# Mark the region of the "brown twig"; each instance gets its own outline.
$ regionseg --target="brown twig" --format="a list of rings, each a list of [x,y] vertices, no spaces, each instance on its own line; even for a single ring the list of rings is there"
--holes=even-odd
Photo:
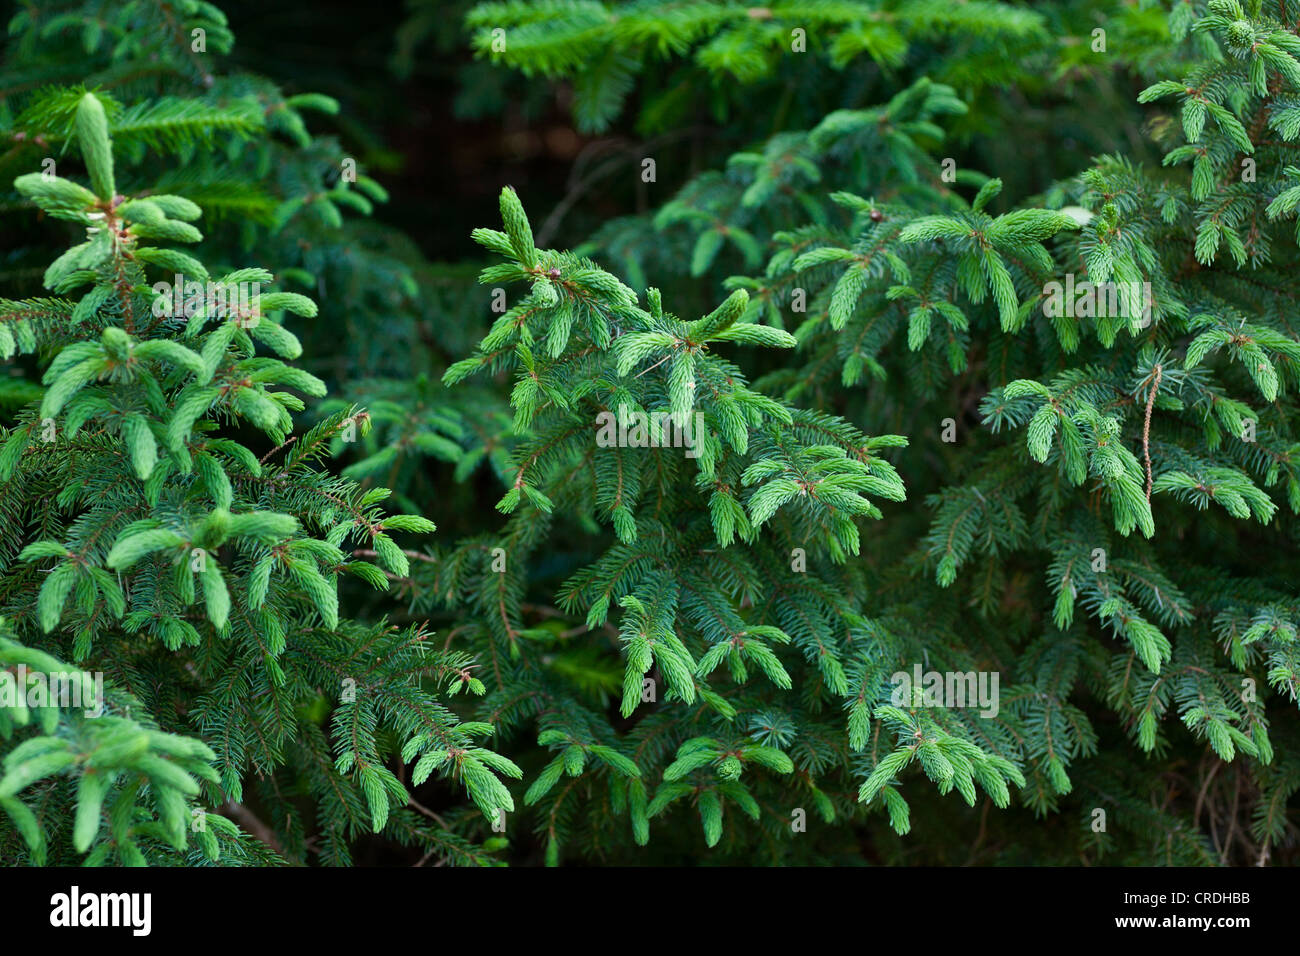
[[[408,796],[408,805],[423,815],[435,821],[437,824],[445,829],[447,826],[446,822],[441,816],[417,802],[414,798]]]
[[[284,851],[270,826],[263,822],[250,810],[242,804],[228,800],[222,809],[226,815],[234,818],[245,830],[279,854],[283,857]]]
[[[410,558],[429,563],[438,563],[438,559],[423,553],[405,549],[401,549],[403,554]],[[380,557],[377,552],[371,549],[355,549],[351,552],[353,557],[374,558]]]
[[[1146,501],[1150,503],[1152,488],[1152,471],[1149,446],[1149,438],[1151,419],[1155,399],[1161,380],[1163,367],[1157,363],[1153,368],[1154,380],[1151,384],[1146,403],[1143,430],[1143,446],[1146,474]]]
[[[266,461],[279,451],[291,444],[297,441],[297,436],[292,436],[266,453],[258,462],[265,465]]]

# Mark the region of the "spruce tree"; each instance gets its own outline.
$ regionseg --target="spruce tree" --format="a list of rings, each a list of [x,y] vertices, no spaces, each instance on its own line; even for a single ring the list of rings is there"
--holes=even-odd
[[[502,477],[510,524],[414,570],[432,601],[478,612],[495,660],[521,657],[530,692],[521,698],[508,670],[485,699],[494,717],[537,723],[539,745],[555,753],[527,795],[553,861],[567,844],[607,848],[625,817],[635,838],[688,854],[680,826],[654,826],[658,813],[699,815],[707,843],[752,862],[756,827],[768,860],[834,860],[837,828],[880,814],[905,838],[921,812],[936,827],[986,829],[979,802],[1019,806],[1041,822],[1001,858],[1040,863],[1043,857],[1132,862],[1265,862],[1293,840],[1296,648],[1285,548],[1299,500],[1290,399],[1297,345],[1285,317],[1286,279],[1294,254],[1290,115],[1297,41],[1283,9],[1215,2],[1193,21],[1182,4],[1169,21],[1174,79],[1157,75],[1138,101],[1179,96],[1180,125],[1155,125],[1162,167],[1105,155],[1037,196],[1006,197],[1004,181],[945,160],[942,125],[969,112],[955,89],[923,77],[875,109],[836,110],[805,132],[781,132],[689,182],[654,215],[612,224],[583,249],[607,257],[629,281],[717,276],[737,294],[736,343],[798,341],[793,356],[774,361],[742,348],[762,374],[707,379],[704,343],[647,297],[649,318],[620,316],[607,347],[599,326],[577,342],[593,294],[567,277],[582,261],[533,253],[507,194],[509,241],[478,235],[517,264],[484,271],[487,285],[519,279],[537,254],[533,290],[492,326],[478,356],[452,368],[450,382],[479,365],[512,371],[517,451]],[[795,427],[816,421],[822,447],[802,448],[765,426],[742,438],[721,408],[703,406],[717,450],[693,467],[672,450],[601,450],[591,410],[631,400],[673,411],[693,375],[695,406],[740,384],[785,405]],[[901,475],[910,499],[924,501],[927,530],[881,503],[883,533],[847,532],[852,516],[877,510],[866,483],[867,504],[818,494],[816,476],[828,462],[850,474],[856,464]],[[919,662],[937,672],[998,672],[1003,680],[999,713],[900,704],[893,676]],[[584,72],[591,61],[550,61],[580,5],[559,5],[533,16],[507,60],[540,73]],[[634,678],[651,662],[637,640],[682,646],[694,664],[695,703],[683,686],[634,709]],[[599,669],[608,652],[570,648],[626,600],[618,623],[624,707],[601,714],[615,676]],[[566,563],[577,565],[556,589],[557,628],[527,628],[526,573],[549,581]],[[575,751],[622,742],[640,773],[627,784]],[[1188,760],[1199,769],[1152,807],[1151,776]],[[882,462],[852,423],[910,442]],[[790,817],[811,804],[824,814],[820,839],[800,834]],[[793,759],[785,764],[746,766],[749,748],[772,746]],[[469,20],[485,39],[507,10],[485,4]],[[763,630],[767,668],[739,648],[757,624]],[[911,846],[871,829],[887,859],[905,859]],[[615,32],[640,16],[665,28],[673,16],[634,7]],[[967,853],[928,846],[928,860],[963,863]],[[674,665],[654,660],[657,679],[672,689]],[[592,366],[607,348],[616,376]],[[558,529],[567,501],[579,523]],[[510,559],[495,570],[486,558],[496,548]],[[693,496],[677,472],[699,472]]]
[[[480,861],[482,852],[419,816],[389,762],[413,763],[409,783],[420,784],[435,772],[454,775],[488,816],[513,805],[497,774],[519,775],[513,763],[479,746],[486,724],[460,721],[434,692],[465,681],[466,656],[431,646],[423,629],[341,617],[336,579],[343,574],[382,590],[410,564],[397,539],[434,530],[422,516],[384,512],[385,488],[365,489],[318,467],[334,437],[367,429],[367,413],[351,408],[295,435],[292,414],[326,391],[321,379],[291,364],[303,351],[285,316],[317,317],[317,304],[297,292],[267,291],[274,275],[256,265],[218,274],[174,244],[199,241],[200,206],[177,194],[118,192],[106,110],[94,92],[84,92],[68,110],[90,186],[43,171],[19,176],[14,186],[48,216],[75,223],[87,236],[56,259],[43,275],[51,297],[0,302],[0,348],[40,356],[44,391],[6,432],[0,456],[6,535],[4,665],[12,703],[0,711],[0,732],[6,741],[0,792],[9,823],[0,833],[4,856],[37,862],[148,863],[297,859],[304,856],[302,810],[285,799],[285,789],[310,807],[325,862],[344,863],[357,833],[390,831],[394,838],[461,861]],[[247,820],[246,785],[274,812],[269,847],[250,840],[217,809]],[[52,693],[62,676],[105,691],[70,701]],[[174,277],[151,286],[150,274]],[[375,562],[355,558],[362,546]]]
[[[1299,668],[1293,544],[1300,499],[1294,395],[1300,352],[1289,309],[1300,211],[1300,40],[1286,0],[1179,2],[679,4],[577,0],[473,5],[461,38],[477,55],[460,98],[480,115],[561,92],[577,130],[641,137],[604,166],[584,165],[554,210],[538,184],[500,182],[500,222],[479,222],[460,264],[425,263],[410,238],[368,217],[387,196],[333,137],[313,132],[339,105],[223,64],[233,39],[219,10],[197,1],[100,9],[90,1],[18,14],[6,59],[16,94],[0,103],[0,171],[17,189],[2,214],[25,230],[0,310],[0,344],[13,359],[1,456],[0,668],[105,676],[105,715],[70,708],[0,709],[0,855],[24,862],[350,862],[369,833],[408,846],[411,861],[557,863],[1269,864],[1295,862]],[[177,278],[264,286],[254,312],[171,308],[153,287]],[[912,674],[996,676],[992,700],[932,698]],[[407,69],[427,34],[447,35],[438,6],[416,2],[397,43]]]

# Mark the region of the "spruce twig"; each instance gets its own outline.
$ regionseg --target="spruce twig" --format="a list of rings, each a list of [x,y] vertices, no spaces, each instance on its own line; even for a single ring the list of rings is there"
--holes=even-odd
[[[1162,368],[1161,364],[1156,364],[1153,369],[1154,379],[1150,387],[1145,408],[1143,431],[1143,447],[1146,477],[1146,501],[1150,502],[1153,483],[1149,444],[1150,440],[1150,426],[1154,402],[1160,383],[1162,375]]]

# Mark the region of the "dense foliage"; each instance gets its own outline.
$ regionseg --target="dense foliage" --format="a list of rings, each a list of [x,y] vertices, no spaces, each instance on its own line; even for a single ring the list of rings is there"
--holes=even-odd
[[[222,61],[233,42],[223,14],[207,3],[33,3],[12,21],[0,108],[6,231],[21,238],[6,260],[0,347],[11,361],[0,458],[0,663],[105,682],[102,716],[72,706],[0,707],[0,859],[27,862],[351,862],[358,857],[459,863],[1294,863],[1300,750],[1295,542],[1300,511],[1299,350],[1289,277],[1300,264],[1300,9],[1290,2],[841,2],[771,5],[569,1],[481,3],[465,13],[458,109],[481,117],[558,98],[589,143],[563,196],[497,183],[500,221],[478,222],[460,264],[432,264],[383,216],[387,193],[337,138],[311,132],[346,108]],[[999,678],[980,705],[898,692],[913,670]],[[438,4],[411,3],[391,67],[407,76],[428,41],[448,49]]]

